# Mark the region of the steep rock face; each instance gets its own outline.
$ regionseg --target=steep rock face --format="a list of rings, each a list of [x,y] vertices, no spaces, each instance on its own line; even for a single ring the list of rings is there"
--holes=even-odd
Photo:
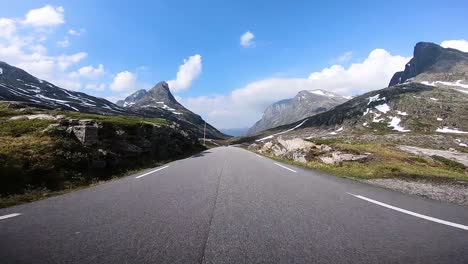
[[[127,107],[132,105],[146,95],[147,91],[143,89],[142,89],[135,92],[129,96],[122,100],[117,101],[116,104],[121,107]]]
[[[351,98],[338,95],[330,92],[319,90],[313,90],[309,91],[305,90],[299,92],[294,98],[282,100],[267,107],[263,114],[262,119],[256,122],[253,127],[249,129],[248,134],[252,135],[265,130],[275,127],[295,122],[304,118],[324,112],[331,109],[336,106],[345,102]]]
[[[404,71],[395,73],[388,86],[393,86],[398,84],[402,84],[406,82],[417,82],[430,85],[445,87],[457,87],[463,90],[468,89],[468,53],[463,52],[455,49],[445,48],[433,43],[423,42],[418,42],[414,48],[413,57],[406,65]]]
[[[198,137],[204,137],[205,121],[198,115],[192,112],[179,103],[172,94],[167,83],[165,82],[158,82],[153,88],[146,92],[139,91],[131,95],[121,103],[125,108],[148,117],[159,117],[180,123],[195,133]],[[228,137],[206,122],[206,136],[209,138],[214,138],[216,139],[225,138]]]
[[[104,99],[91,96],[84,93],[76,92],[63,89],[43,80],[38,79],[21,69],[0,61],[0,100],[11,101],[18,101],[27,103],[34,105],[52,108],[58,108],[71,111],[82,112],[105,114],[127,114],[124,109]]]

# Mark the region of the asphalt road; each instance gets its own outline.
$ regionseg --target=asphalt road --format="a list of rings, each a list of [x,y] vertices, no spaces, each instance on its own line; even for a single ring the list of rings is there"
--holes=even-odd
[[[187,159],[176,161],[159,168],[86,189],[36,202],[0,210],[0,263],[261,263],[468,263],[468,208],[408,195],[276,162],[241,149],[232,147],[219,147]]]

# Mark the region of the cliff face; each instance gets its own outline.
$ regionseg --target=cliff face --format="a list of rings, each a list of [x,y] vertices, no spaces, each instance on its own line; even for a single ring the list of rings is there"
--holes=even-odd
[[[422,83],[425,82],[449,82],[454,83],[459,81],[464,82],[468,82],[468,53],[463,52],[455,49],[445,48],[433,43],[423,42],[416,43],[413,53],[413,57],[405,66],[405,70],[400,72],[395,73],[388,86],[393,86],[398,84],[402,84],[409,81]]]

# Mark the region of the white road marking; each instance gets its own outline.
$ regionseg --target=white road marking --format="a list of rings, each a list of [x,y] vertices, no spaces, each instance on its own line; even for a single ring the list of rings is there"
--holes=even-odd
[[[468,226],[447,221],[432,217],[417,213],[407,210],[400,208],[371,199],[363,196],[351,194],[352,193],[347,193],[353,196],[381,206],[404,213],[410,215],[424,219],[430,221],[458,228],[465,230],[468,230]]]
[[[20,213],[14,213],[12,214],[11,214],[0,216],[0,220],[3,220],[9,218],[15,217],[21,215]]]
[[[280,164],[276,163],[273,163],[276,165],[288,170],[292,172],[296,173],[298,172],[294,170]]]
[[[165,167],[161,167],[159,168],[144,174],[140,175],[134,178],[138,179],[153,173],[167,168],[170,166],[163,166]]]

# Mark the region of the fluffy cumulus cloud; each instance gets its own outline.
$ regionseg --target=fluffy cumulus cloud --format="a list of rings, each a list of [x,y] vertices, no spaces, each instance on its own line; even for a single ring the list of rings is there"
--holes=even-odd
[[[345,95],[357,95],[368,91],[386,87],[393,74],[397,71],[403,70],[405,65],[410,58],[391,54],[384,49],[375,49],[362,61],[354,63],[347,67],[337,64],[312,73],[308,77],[296,78],[268,78],[250,83],[241,88],[233,90],[230,94],[226,95],[207,96],[182,99],[187,107],[203,115],[217,127],[226,128],[244,127],[251,125],[260,118],[265,107],[276,101],[295,96],[301,90],[323,89]]]
[[[110,88],[111,90],[120,92],[127,91],[135,90],[137,86],[137,79],[136,75],[128,71],[124,71],[115,75],[111,84],[110,83]]]
[[[65,23],[64,14],[64,7],[55,7],[48,5],[41,8],[31,10],[27,13],[23,23],[29,25],[36,26],[40,27],[55,26]]]
[[[90,79],[96,79],[104,74],[105,72],[103,64],[99,64],[98,67],[94,67],[90,65],[79,68],[77,71],[70,73],[70,77],[84,77]]]
[[[136,84],[143,85],[137,82],[135,75],[125,70],[115,75],[106,72],[103,64],[94,65],[82,65],[88,56],[87,52],[63,53],[62,49],[52,49],[57,47],[64,48],[69,46],[72,38],[78,37],[85,33],[86,29],[69,29],[60,41],[54,43],[47,40],[52,34],[56,34],[57,30],[48,30],[65,24],[64,7],[47,6],[27,11],[24,17],[18,18],[0,18],[0,60],[25,70],[36,77],[49,81],[60,87],[72,90],[81,90],[93,94],[104,95],[114,91],[121,97],[125,97],[131,89],[137,89]]]
[[[176,76],[176,79],[168,81],[168,84],[172,92],[176,92],[187,89],[191,86],[192,82],[199,77],[202,71],[202,62],[201,55],[198,54],[191,56],[187,59],[185,59],[183,64],[180,66]]]
[[[466,40],[446,40],[448,41],[443,41],[441,44],[442,47],[447,48],[451,48],[459,50],[464,52],[468,52],[468,41]]]
[[[248,31],[241,35],[240,40],[240,44],[241,46],[246,48],[251,47],[253,47],[255,43],[254,42],[255,35],[252,32]]]
[[[47,46],[47,39],[53,31],[41,29],[48,27],[53,27],[65,23],[64,14],[64,9],[60,7],[44,6],[44,7],[28,11],[24,18],[0,18],[0,56],[1,60],[18,67],[22,68],[38,78],[45,79],[65,88],[76,90],[82,88],[82,84],[78,80],[70,78],[68,72],[84,60],[87,56],[86,52],[79,52],[68,54],[50,55]],[[68,37],[56,44],[61,47],[65,47],[69,45]]]
[[[5,18],[0,18],[0,38],[6,39],[10,39],[13,38],[16,28],[15,21],[11,19]]]

